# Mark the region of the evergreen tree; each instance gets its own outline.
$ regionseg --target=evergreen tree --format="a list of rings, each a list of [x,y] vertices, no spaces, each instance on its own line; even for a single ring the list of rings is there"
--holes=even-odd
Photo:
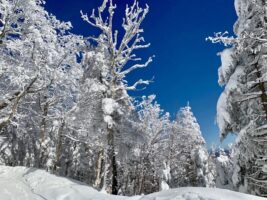
[[[207,151],[204,146],[205,142],[202,136],[199,125],[191,110],[191,108],[188,104],[188,106],[181,108],[177,115],[176,121],[173,124],[172,133],[170,137],[170,163],[171,169],[171,187],[192,186],[213,186],[213,178],[209,171],[209,157]]]
[[[238,135],[233,151],[234,157],[234,167],[233,182],[236,189],[258,195],[267,196],[267,186],[266,163],[267,147],[266,138],[267,132],[266,128],[267,120],[267,109],[266,76],[267,69],[266,66],[266,47],[267,37],[266,0],[260,0],[251,1],[247,0],[236,0],[235,5],[238,18],[234,28],[236,38],[232,37],[228,37],[224,34],[219,33],[213,38],[209,38],[214,42],[222,42],[226,45],[231,45],[232,47],[225,50],[221,53],[222,64],[219,70],[219,83],[224,86],[224,90],[218,102],[217,111],[218,115],[217,120],[220,129],[222,140],[229,134],[234,133]]]
[[[167,141],[171,124],[169,118],[169,113],[166,113],[161,109],[159,104],[155,100],[155,95],[151,95],[147,97],[143,97],[141,101],[138,106],[139,121],[139,130],[142,134],[143,140],[137,144],[136,151],[138,152],[137,159],[137,175],[136,173],[137,184],[136,188],[137,188],[136,194],[145,194],[150,193],[154,191],[158,191],[163,189],[162,184],[168,181],[166,176],[164,175],[168,172],[165,169],[169,167],[166,157],[166,153]]]

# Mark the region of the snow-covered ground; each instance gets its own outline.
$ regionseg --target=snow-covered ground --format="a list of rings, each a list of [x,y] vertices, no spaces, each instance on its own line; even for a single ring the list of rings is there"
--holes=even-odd
[[[234,192],[226,190],[202,188],[183,188],[164,191],[145,196],[129,197],[114,196],[101,193],[79,182],[68,179],[55,176],[44,171],[31,168],[19,167],[12,167],[0,166],[0,199],[3,200],[264,200],[265,198],[256,197],[249,195]]]

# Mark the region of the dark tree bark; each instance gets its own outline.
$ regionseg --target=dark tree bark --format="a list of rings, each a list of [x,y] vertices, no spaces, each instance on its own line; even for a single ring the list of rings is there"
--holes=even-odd
[[[108,152],[110,165],[111,179],[111,192],[113,195],[117,195],[118,193],[118,185],[117,174],[118,176],[117,169],[116,156],[115,152],[114,137],[114,132],[113,128],[109,128],[108,126],[108,143],[109,147]]]

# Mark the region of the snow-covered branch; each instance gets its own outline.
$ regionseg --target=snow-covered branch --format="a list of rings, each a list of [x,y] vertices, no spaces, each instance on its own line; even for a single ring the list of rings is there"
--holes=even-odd
[[[146,68],[153,60],[151,56],[146,62],[147,63],[141,64],[136,64],[125,70],[119,73],[119,75],[123,77],[133,71],[140,68]]]
[[[1,120],[0,127],[0,131],[11,122],[12,118],[14,117],[17,112],[18,107],[20,102],[22,98],[26,96],[28,92],[32,87],[35,82],[37,81],[38,75],[34,77],[30,82],[24,89],[24,90],[19,93],[14,99],[13,105],[12,105],[10,113],[7,117],[4,118],[4,120]]]
[[[137,87],[140,85],[148,85],[153,81],[145,80],[139,79],[141,80],[139,80],[132,85],[133,86],[128,86],[124,89],[134,91],[139,89]],[[143,87],[142,89],[144,89]]]
[[[140,61],[141,59],[136,57],[136,55],[132,52],[139,49],[148,48],[151,44],[144,44],[144,38],[140,34],[144,31],[140,27],[147,14],[149,10],[149,7],[141,8],[137,0],[135,0],[132,6],[127,6],[125,11],[125,15],[122,26],[124,30],[122,39],[118,42],[118,31],[113,29],[113,18],[116,7],[111,0],[104,0],[103,4],[98,8],[98,14],[96,14],[94,10],[90,17],[81,11],[82,18],[89,24],[102,30],[102,35],[100,38],[94,39],[96,41],[107,49],[111,56],[109,65],[111,74],[112,73],[116,80],[120,79],[121,80],[128,74],[136,69],[141,68],[145,68],[153,61],[151,56],[146,63],[142,64],[135,64],[127,69],[124,69],[129,61]],[[106,10],[109,14],[108,16],[104,21],[104,13]]]
[[[210,37],[206,38],[206,41],[211,41],[213,43],[222,43],[226,46],[230,46],[234,45],[237,41],[237,39],[232,36],[230,37],[227,35],[229,34],[227,31],[223,33],[221,32],[215,33],[215,36],[214,37]]]

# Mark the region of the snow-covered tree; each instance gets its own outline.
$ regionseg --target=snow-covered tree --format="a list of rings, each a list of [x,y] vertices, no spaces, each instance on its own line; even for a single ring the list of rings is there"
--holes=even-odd
[[[90,17],[82,13],[82,19],[100,30],[100,36],[85,38],[69,33],[72,24],[60,21],[43,9],[45,2],[41,0],[0,0],[0,159],[0,163],[13,166],[20,165],[41,168],[56,174],[73,178],[87,183],[100,190],[114,194],[131,195],[149,193],[174,187],[191,185],[198,186],[210,186],[212,177],[208,172],[210,167],[204,140],[201,134],[200,128],[189,106],[181,109],[177,116],[177,121],[171,122],[169,118],[169,114],[164,112],[156,101],[154,95],[144,97],[135,105],[136,101],[127,92],[142,89],[151,82],[140,79],[132,85],[128,84],[126,76],[135,70],[147,67],[152,61],[152,57],[144,61],[136,55],[136,51],[151,46],[146,44],[142,35],[143,31],[141,25],[149,10],[148,6],[141,8],[137,0],[131,5],[126,7],[121,34],[115,29],[113,21],[116,6],[112,0],[104,0],[102,4]]]
[[[199,125],[191,110],[191,108],[188,104],[188,106],[181,108],[177,115],[176,121],[173,123],[172,130],[170,137],[170,155],[169,155],[171,170],[171,178],[170,183],[171,187],[189,186],[187,185],[196,186],[200,185],[203,186],[213,186],[213,178],[211,173],[210,175],[209,167],[208,154],[205,148],[205,142],[202,136]]]
[[[233,173],[233,165],[232,156],[231,154],[227,155],[225,151],[225,149],[220,148],[217,156],[213,158],[215,159],[216,172],[217,173],[216,180],[216,187],[220,188],[229,189],[233,189],[232,177]]]
[[[101,34],[98,38],[89,38],[98,44],[94,51],[86,51],[84,54],[83,63],[89,71],[84,74],[83,85],[84,94],[88,94],[88,91],[91,91],[89,96],[81,96],[76,112],[83,108],[91,111],[88,117],[89,127],[81,126],[79,135],[85,136],[88,135],[88,138],[94,137],[100,147],[99,161],[103,160],[105,166],[103,168],[100,177],[104,180],[96,182],[102,182],[103,189],[113,194],[117,194],[120,186],[118,180],[118,161],[120,158],[120,153],[124,153],[121,146],[128,146],[122,141],[126,141],[132,131],[123,132],[124,126],[131,124],[131,115],[133,115],[134,108],[132,104],[132,100],[126,91],[132,90],[136,90],[139,85],[147,85],[150,81],[139,80],[130,87],[125,78],[128,74],[137,69],[147,67],[152,60],[150,57],[143,65],[135,62],[141,62],[141,58],[136,57],[135,51],[141,49],[149,47],[149,44],[144,44],[144,38],[140,35],[144,30],[140,27],[148,11],[148,6],[144,9],[140,7],[136,0],[131,7],[127,5],[125,12],[125,17],[123,21],[122,27],[124,31],[120,40],[118,37],[118,31],[114,30],[113,22],[114,14],[116,7],[112,0],[104,0],[101,6],[89,17],[81,12],[83,20],[87,22],[91,25],[101,30]],[[78,117],[77,121],[84,124],[84,120],[78,120],[83,116],[86,120],[86,114]],[[87,132],[93,129],[97,132]],[[104,14],[108,13],[107,19]],[[137,63],[132,65],[128,63]]]
[[[12,165],[22,165],[26,163],[31,166],[44,167],[51,156],[55,138],[54,132],[56,132],[57,123],[74,104],[76,93],[75,88],[80,75],[81,70],[78,66],[76,55],[81,41],[80,37],[66,33],[71,28],[71,24],[58,21],[55,17],[46,12],[43,7],[44,2],[31,0],[19,1],[11,1],[2,0],[0,7],[1,28],[0,63],[1,78],[0,90],[1,94],[0,107],[0,127],[1,133],[5,135],[7,144],[2,143],[5,147],[2,152],[8,152],[12,158]]]
[[[267,24],[266,15],[266,0],[260,0],[250,1],[248,0],[235,0],[235,5],[238,18],[234,28],[236,38],[230,37],[225,34],[218,33],[214,38],[209,38],[214,42],[222,42],[226,45],[231,45],[232,47],[224,50],[221,54],[222,64],[219,70],[219,84],[225,87],[218,102],[217,111],[217,120],[220,130],[222,139],[231,133],[236,133],[238,137],[233,149],[234,157],[234,167],[233,182],[235,187],[239,190],[259,195],[266,196],[267,192],[266,156],[267,154],[266,138],[267,132],[266,128],[267,120],[267,105],[266,82],[266,74],[267,70],[266,65]]]
[[[62,23],[55,19],[55,17],[48,14],[42,6],[43,1],[32,1],[28,0],[24,1],[10,1],[2,0],[0,9],[2,25],[1,34],[1,84],[1,122],[0,127],[3,128],[14,119],[19,105],[25,97],[32,93],[36,93],[52,85],[53,81],[61,81],[60,73],[62,73],[61,68],[65,65],[64,60],[66,52],[62,45],[67,41],[60,36],[61,35],[72,26],[68,23]],[[60,34],[56,33],[60,30]]]
[[[168,180],[167,173],[167,169],[169,168],[169,164],[165,156],[166,154],[167,141],[169,132],[171,126],[168,113],[164,113],[159,104],[155,101],[155,97],[156,96],[152,95],[147,97],[143,97],[141,102],[137,106],[140,123],[139,124],[139,130],[142,135],[143,140],[137,144],[135,151],[137,152],[136,169],[136,188],[135,194],[150,193],[154,191],[158,191],[162,189],[162,185],[166,185]]]

